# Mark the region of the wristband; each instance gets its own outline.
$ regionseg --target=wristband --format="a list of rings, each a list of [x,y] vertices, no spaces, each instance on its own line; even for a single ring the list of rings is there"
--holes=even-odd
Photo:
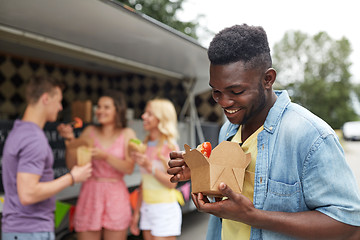
[[[71,186],[74,186],[75,182],[74,176],[73,176],[71,172],[69,172],[70,176],[71,176],[72,182]]]

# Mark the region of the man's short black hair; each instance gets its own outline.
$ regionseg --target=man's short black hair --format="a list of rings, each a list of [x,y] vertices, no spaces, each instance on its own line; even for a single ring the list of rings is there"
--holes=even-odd
[[[216,34],[210,44],[208,51],[208,57],[211,63],[215,65],[224,65],[240,61],[244,62],[247,68],[270,68],[272,65],[269,46],[266,33],[262,27],[258,26],[249,26],[246,24],[241,25],[235,25],[225,29]]]

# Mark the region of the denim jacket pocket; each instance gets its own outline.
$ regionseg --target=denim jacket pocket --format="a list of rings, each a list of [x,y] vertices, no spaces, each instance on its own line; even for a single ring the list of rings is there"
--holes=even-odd
[[[264,204],[264,210],[276,211],[289,212],[296,212],[300,209],[301,186],[300,182],[296,182],[293,184],[289,184],[268,179],[268,189],[266,198]]]

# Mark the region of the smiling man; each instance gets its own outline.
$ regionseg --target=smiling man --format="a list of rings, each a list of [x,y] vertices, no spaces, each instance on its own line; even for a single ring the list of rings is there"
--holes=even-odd
[[[12,239],[24,240],[55,239],[54,226],[55,194],[76,183],[85,181],[91,174],[91,163],[81,167],[76,166],[71,169],[69,173],[58,178],[54,179],[53,169],[54,157],[50,146],[43,130],[46,123],[56,121],[58,114],[62,109],[62,83],[54,78],[38,76],[31,78],[26,87],[26,93],[27,105],[22,119],[17,119],[5,142],[2,161],[3,179],[5,194],[5,200],[2,215],[2,240],[14,240]]]
[[[276,72],[273,68],[266,34],[262,27],[249,26],[244,24],[224,29],[216,35],[210,44],[208,51],[210,62],[210,84],[214,99],[223,109],[228,121],[223,126],[219,135],[219,142],[227,140],[239,143],[245,152],[251,154],[252,161],[246,171],[242,195],[236,193],[223,183],[219,184],[219,189],[226,198],[220,201],[209,202],[207,197],[200,193],[192,194],[193,200],[198,210],[212,214],[209,224],[207,239],[353,239],[357,239],[360,225],[360,196],[353,173],[345,161],[343,150],[334,131],[322,120],[304,108],[292,102],[286,91],[274,91],[272,87],[276,78]],[[190,179],[190,171],[183,160],[181,152],[172,152],[168,173],[173,175],[172,182]]]

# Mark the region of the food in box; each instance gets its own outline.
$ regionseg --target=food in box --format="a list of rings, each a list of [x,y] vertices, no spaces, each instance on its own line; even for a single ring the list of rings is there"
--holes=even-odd
[[[205,157],[201,152],[196,149],[191,149],[188,145],[184,145],[185,150],[184,159],[191,171],[192,192],[197,193],[201,192],[205,195],[212,197],[221,197],[221,193],[218,189],[219,184],[223,182],[229,186],[234,192],[241,193],[242,191],[245,173],[245,170],[251,161],[251,154],[245,154],[239,144],[234,142],[224,141],[213,149],[209,158]]]

